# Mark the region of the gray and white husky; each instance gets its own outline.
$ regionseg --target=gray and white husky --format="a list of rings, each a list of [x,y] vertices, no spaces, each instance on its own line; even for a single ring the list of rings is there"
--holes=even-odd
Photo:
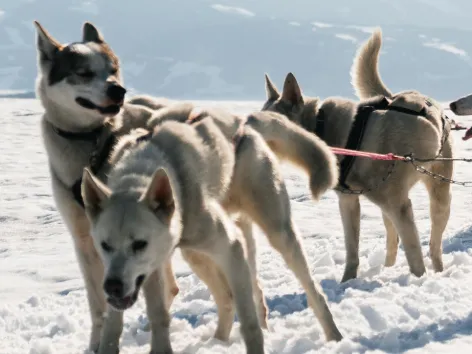
[[[107,301],[114,309],[130,307],[138,293],[133,292],[140,286],[145,286],[147,273],[139,273],[131,293],[117,299],[114,285],[106,282],[102,258],[108,245],[94,243],[80,190],[84,168],[88,166],[95,176],[105,183],[112,164],[108,153],[114,149],[116,140],[125,139],[137,128],[153,128],[149,122],[161,123],[153,110],[166,117],[184,117],[178,114],[166,116],[168,101],[144,97],[136,98],[133,103],[124,102],[125,93],[118,59],[97,29],[90,23],[84,24],[82,41],[64,45],[55,40],[39,23],[35,22],[37,30],[38,69],[37,94],[45,110],[41,123],[42,135],[48,157],[55,202],[66,225],[72,235],[77,256],[83,274],[92,320],[90,349],[94,351],[110,348],[99,344],[102,337],[109,338],[110,333],[102,330]],[[312,194],[316,198],[335,184],[337,177],[336,161],[326,144],[281,117],[260,113],[247,120],[255,135],[246,142],[256,141],[265,154],[253,156],[243,154],[242,167],[247,162],[247,168],[238,170],[243,176],[231,181],[254,181],[259,189],[242,192],[244,186],[232,188],[231,201],[224,209],[229,212],[229,205],[238,205],[243,210],[252,210],[237,223],[245,236],[251,234],[252,222],[256,222],[264,231],[305,288],[309,301],[322,325],[328,340],[341,339],[322,294],[311,277],[292,219],[288,198],[283,181],[275,167],[273,154],[299,165],[309,173]],[[208,285],[218,305],[219,322],[215,336],[227,340],[233,319],[232,292],[221,273],[207,263],[211,261],[205,254],[183,249],[184,256],[198,276]],[[155,293],[164,292],[167,308],[178,291],[170,262],[166,261],[163,283],[165,287]],[[266,319],[265,303],[261,292],[255,291],[255,297],[259,299],[259,317],[263,326]],[[138,243],[130,247],[138,252],[144,243]],[[258,285],[254,271],[251,275],[255,290]],[[253,264],[255,259],[248,246],[248,258]],[[266,197],[270,190],[275,194],[275,201]],[[261,158],[259,167],[255,167],[253,158]],[[230,234],[238,234],[225,222]],[[274,173],[266,175],[254,174],[259,171]],[[110,262],[106,270],[107,274],[113,269]],[[171,238],[168,245],[179,239]],[[266,141],[271,149],[266,151]],[[161,260],[168,256],[163,252]],[[105,296],[104,287],[109,290]],[[142,180],[150,181],[149,176]]]

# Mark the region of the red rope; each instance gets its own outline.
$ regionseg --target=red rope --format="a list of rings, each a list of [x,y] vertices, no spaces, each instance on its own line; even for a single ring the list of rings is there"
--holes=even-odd
[[[385,154],[381,154],[369,152],[352,150],[348,149],[333,147],[331,147],[331,151],[332,150],[334,154],[341,155],[348,155],[352,156],[369,158],[373,160],[385,160],[389,161],[398,160],[406,160],[406,158],[402,156],[396,155],[392,153]]]

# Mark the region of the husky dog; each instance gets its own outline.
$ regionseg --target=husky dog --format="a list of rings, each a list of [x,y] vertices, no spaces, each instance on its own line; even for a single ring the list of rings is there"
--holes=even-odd
[[[472,94],[471,94],[458,99],[452,102],[451,102],[449,106],[451,110],[455,115],[462,116],[472,115]],[[472,127],[468,128],[470,129],[467,129],[462,139],[465,140],[469,140],[472,136]]]
[[[106,303],[102,287],[103,275],[103,266],[94,246],[89,232],[90,224],[86,217],[80,193],[80,185],[83,169],[91,163],[97,167],[97,171],[104,179],[108,169],[107,156],[113,142],[112,137],[127,134],[131,129],[146,125],[146,121],[152,116],[153,111],[143,106],[123,103],[126,91],[123,86],[118,59],[104,39],[102,34],[90,23],[84,23],[82,41],[66,45],[62,45],[49,34],[39,23],[35,22],[37,32],[38,76],[36,86],[37,94],[45,110],[41,123],[42,136],[48,156],[54,199],[65,224],[72,235],[77,257],[84,279],[91,316],[92,327],[89,347],[93,352],[98,350],[101,330]],[[178,291],[170,262],[166,271],[169,288],[167,297],[169,306]],[[165,100],[161,103],[155,100],[154,106],[162,107],[166,104]],[[115,118],[120,124],[111,124]]]
[[[118,139],[127,135],[134,129],[147,127],[149,121],[156,118],[154,110],[166,112],[166,106],[173,103],[165,99],[157,99],[147,96],[138,97],[128,102],[123,102],[126,91],[123,86],[118,58],[113,52],[98,29],[89,23],[84,23],[82,41],[64,45],[53,38],[39,23],[35,22],[37,32],[38,76],[36,85],[37,94],[45,110],[41,123],[42,136],[48,156],[54,199],[65,224],[72,235],[77,257],[83,276],[90,310],[92,326],[89,346],[92,351],[98,351],[102,332],[107,300],[103,291],[104,267],[90,234],[90,223],[86,216],[81,191],[83,169],[89,165],[93,173],[104,182],[110,169],[109,154]],[[291,217],[286,191],[280,176],[275,173],[267,177],[268,185],[285,198],[280,201],[280,210],[268,221],[259,215],[265,210],[256,209],[267,200],[264,193],[255,193],[259,198],[247,198],[237,195],[230,196],[234,203],[244,205],[251,210],[251,223],[242,218],[237,222],[245,236],[251,234],[253,221],[257,222],[269,236],[275,233],[277,241],[274,245],[279,251],[289,249],[285,257],[306,290],[312,306],[322,325],[328,339],[341,339],[333,321],[324,321],[327,308],[309,273],[305,258],[296,252],[300,246]],[[252,127],[258,131],[265,129],[264,134],[256,139],[266,141],[278,157],[288,159],[306,169],[310,175],[310,187],[315,198],[334,185],[337,178],[336,160],[324,143],[295,125],[287,125],[285,120],[275,119],[269,124],[256,113],[252,118]],[[215,337],[227,340],[232,324],[234,311],[228,286],[221,285],[226,279],[216,279],[219,273],[207,265],[208,258],[203,254],[182,249],[184,256],[198,276],[208,285],[216,302],[228,306],[218,306],[219,321]],[[178,291],[171,265],[168,261],[163,282],[167,308]],[[247,156],[247,169],[238,170],[248,181],[257,178],[252,174],[251,157]],[[263,297],[255,285],[255,297],[259,298],[261,325],[265,320],[265,305]],[[253,259],[251,247],[247,244],[248,259]],[[297,154],[297,148],[308,152],[303,156]],[[274,210],[270,201],[266,210]],[[252,273],[253,283],[257,278]]]
[[[84,173],[82,188],[87,214],[92,224],[92,235],[105,263],[105,289],[111,305],[102,341],[111,351],[116,350],[122,327],[122,313],[118,311],[128,308],[136,301],[140,286],[143,285],[152,331],[152,352],[171,352],[168,336],[169,316],[164,298],[159,293],[159,273],[175,247],[180,247],[185,258],[198,276],[207,283],[217,303],[219,318],[218,335],[227,338],[233,322],[233,297],[241,322],[241,330],[249,353],[263,352],[263,339],[252,297],[251,283],[257,287],[255,249],[250,222],[256,222],[265,232],[271,243],[280,253],[305,288],[310,303],[319,319],[328,340],[340,340],[342,337],[335,324],[324,297],[310,276],[306,260],[291,217],[289,198],[274,155],[261,134],[275,150],[285,151],[285,157],[291,159],[292,152],[284,148],[284,142],[296,137],[298,131],[299,148],[304,147],[308,155],[291,160],[306,168],[310,167],[308,161],[336,177],[335,163],[323,145],[317,146],[318,141],[280,115],[272,113],[256,113],[243,118],[215,110],[202,110],[185,103],[158,110],[148,122],[149,128],[155,127],[151,141],[141,142],[130,136],[122,139],[110,160],[113,167],[105,186],[86,169]],[[312,192],[315,198],[336,182],[331,178],[316,178],[317,168],[310,171]],[[244,235],[239,237],[227,214],[243,214],[248,221],[238,223]],[[264,326],[266,314],[262,292],[257,290],[255,296],[258,303],[260,324]],[[245,242],[248,243],[248,268],[243,251]],[[170,228],[173,223],[181,227]],[[232,144],[236,136],[236,148]],[[323,165],[323,158],[329,165]]]
[[[282,95],[266,74],[266,84],[267,100],[261,110],[279,112],[311,132],[315,132],[332,147],[345,147],[351,135],[351,128],[364,109],[373,111],[369,114],[357,126],[361,126],[360,138],[353,139],[359,150],[372,152],[405,155],[412,153],[420,159],[430,159],[440,155],[448,158],[452,157],[452,138],[449,133],[450,126],[445,117],[441,106],[419,92],[407,90],[393,95],[382,81],[378,69],[378,58],[381,45],[381,30],[377,29],[366,43],[359,49],[352,68],[352,82],[358,97],[362,100],[371,100],[358,103],[344,98],[328,98],[322,102],[317,98],[304,97],[294,75],[290,73],[286,76]],[[450,185],[417,172],[411,164],[358,158],[350,161],[347,175],[340,170],[340,185],[336,188],[345,236],[346,254],[346,265],[342,282],[356,277],[359,264],[360,207],[359,198],[360,192],[381,208],[386,231],[387,247],[385,266],[393,266],[396,260],[399,236],[404,247],[410,271],[418,277],[425,273],[425,269],[418,232],[414,219],[412,205],[408,195],[411,188],[419,181],[423,182],[429,192],[431,224],[430,253],[434,270],[443,271],[442,252],[442,235],[449,219],[451,196]],[[453,172],[453,163],[434,161],[421,164],[424,168],[449,178]],[[344,160],[348,157],[339,157],[341,168]],[[382,108],[370,109],[377,104]]]

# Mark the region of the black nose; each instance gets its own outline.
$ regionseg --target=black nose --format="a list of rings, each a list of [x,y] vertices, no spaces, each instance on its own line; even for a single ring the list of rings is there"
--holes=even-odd
[[[111,100],[112,99],[114,101],[119,102],[123,101],[126,93],[126,89],[120,85],[115,83],[114,83],[109,86],[107,90],[107,94]]]
[[[104,289],[107,294],[112,297],[117,298],[122,298],[123,296],[123,287],[124,289],[123,283],[120,279],[116,278],[107,278],[104,283]]]
[[[455,111],[457,107],[456,102],[451,102],[450,105],[449,104],[451,110],[454,111]]]

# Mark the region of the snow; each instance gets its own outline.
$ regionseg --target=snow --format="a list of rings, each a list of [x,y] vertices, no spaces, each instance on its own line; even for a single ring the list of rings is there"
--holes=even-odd
[[[385,237],[380,211],[369,202],[362,200],[362,215],[359,278],[344,284],[339,283],[344,267],[344,243],[341,223],[334,192],[328,192],[317,204],[311,200],[305,175],[288,166],[283,166],[296,224],[300,231],[313,276],[317,279],[326,294],[335,319],[345,338],[341,343],[326,343],[320,327],[311,310],[307,308],[306,297],[291,272],[287,270],[280,256],[269,247],[263,235],[257,230],[259,274],[270,311],[269,320],[270,332],[265,333],[267,353],[431,353],[469,353],[472,340],[472,227],[470,216],[471,204],[468,188],[453,186],[452,213],[444,238],[444,273],[433,274],[430,258],[426,257],[427,274],[419,279],[410,275],[403,250],[399,250],[397,264],[391,268],[382,267],[385,254]],[[39,134],[40,106],[38,101],[29,99],[0,99],[0,139],[1,145],[0,172],[0,322],[1,354],[21,354],[86,353],[90,322],[83,284],[70,239],[53,202],[45,153]],[[215,305],[207,289],[176,253],[174,260],[180,291],[172,307],[171,338],[175,353],[243,353],[244,349],[236,321],[229,343],[223,343],[211,338],[216,326]],[[147,323],[143,298],[131,309],[126,311],[121,353],[148,353],[150,334],[144,330]],[[428,255],[429,223],[429,207],[425,189],[419,185],[413,189],[411,196],[424,254]],[[202,105],[218,105],[241,113],[259,109],[263,103],[258,101],[198,101]],[[470,156],[472,146],[460,139],[462,132],[454,132],[457,156]],[[466,163],[458,163],[455,174],[456,180],[472,180],[472,171]],[[472,116],[459,120],[465,124],[472,124]]]

